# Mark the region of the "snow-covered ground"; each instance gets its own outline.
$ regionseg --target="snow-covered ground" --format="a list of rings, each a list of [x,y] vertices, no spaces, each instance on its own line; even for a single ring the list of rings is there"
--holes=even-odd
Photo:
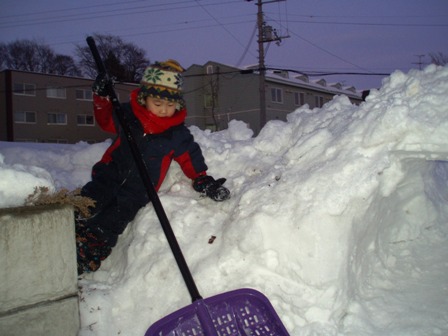
[[[201,294],[205,297],[244,287],[252,287],[264,293],[274,306],[291,335],[448,335],[448,67],[429,66],[422,71],[396,72],[384,82],[381,90],[374,90],[363,104],[354,107],[345,96],[337,97],[320,109],[299,108],[288,115],[288,122],[270,121],[256,138],[243,122],[233,121],[228,130],[212,133],[191,127],[193,134],[202,147],[212,176],[228,178],[226,184],[232,192],[232,199],[221,203],[199,197],[174,163],[159,194]],[[192,303],[152,207],[143,208],[120,238],[117,246],[98,272],[80,279],[81,336],[143,335],[150,325],[162,317]],[[74,189],[88,181],[91,167],[101,156],[110,142],[97,144],[53,145],[2,142],[0,146],[0,207],[20,205],[36,186]],[[210,236],[216,236],[215,242],[209,244]]]

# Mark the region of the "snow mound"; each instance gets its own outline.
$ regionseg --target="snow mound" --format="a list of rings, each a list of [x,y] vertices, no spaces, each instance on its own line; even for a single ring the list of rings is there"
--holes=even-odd
[[[448,67],[429,66],[422,71],[395,72],[359,106],[352,105],[346,96],[336,97],[319,110],[304,106],[289,114],[286,122],[270,121],[254,139],[248,126],[239,121],[232,121],[227,130],[211,133],[191,126],[191,131],[201,146],[212,176],[225,178],[233,196],[230,200],[220,203],[198,197],[178,167],[173,165],[159,194],[201,294],[205,297],[243,287],[252,287],[264,293],[271,301],[291,335],[442,335],[448,333],[448,162]],[[84,277],[80,282],[82,329],[79,336],[143,335],[149,326],[162,317],[190,303],[190,298],[152,207],[148,205],[140,211],[121,237],[113,252],[98,272]],[[42,183],[70,188],[88,182],[91,165],[100,158],[108,143],[90,146],[86,144],[41,149],[39,155],[25,144],[2,144],[0,174],[15,171],[0,188],[2,192],[18,182],[21,166],[36,179],[30,186]],[[208,243],[211,236],[217,237],[212,243]]]

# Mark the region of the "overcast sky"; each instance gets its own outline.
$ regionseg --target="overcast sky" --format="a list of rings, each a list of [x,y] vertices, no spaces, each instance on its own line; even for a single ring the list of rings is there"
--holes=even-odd
[[[149,0],[125,1],[103,0],[99,1],[89,0],[66,1],[62,0],[0,0],[0,42],[7,43],[20,39],[36,39],[49,45],[55,52],[74,56],[74,44],[85,44],[85,38],[94,33],[115,35],[144,49],[151,61],[175,58],[186,68],[193,64],[203,64],[210,60],[234,66],[242,66],[258,64],[258,50],[256,25],[257,1],[235,0]],[[388,73],[398,70],[407,71],[429,61],[428,53],[441,52],[448,55],[448,0],[291,0],[275,2],[264,0],[263,10],[266,23],[274,28],[279,36],[285,36],[279,45],[266,43],[266,66],[301,71],[306,73],[323,72]],[[346,75],[325,77],[328,82],[342,82],[346,86],[355,86],[358,90],[381,86],[382,76],[364,76]]]

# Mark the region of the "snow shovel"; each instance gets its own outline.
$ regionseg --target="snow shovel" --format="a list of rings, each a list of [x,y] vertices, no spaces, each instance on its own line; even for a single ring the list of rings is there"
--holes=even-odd
[[[239,289],[204,299],[200,295],[160,200],[151,180],[145,163],[124,116],[121,112],[121,107],[113,87],[113,82],[106,69],[93,38],[87,36],[87,41],[99,72],[105,76],[107,84],[106,88],[114,108],[115,115],[124,132],[143,183],[154,208],[192,300],[191,304],[163,318],[151,326],[144,336],[246,336],[252,335],[261,336],[288,336],[289,334],[268,299],[261,293],[253,289]]]

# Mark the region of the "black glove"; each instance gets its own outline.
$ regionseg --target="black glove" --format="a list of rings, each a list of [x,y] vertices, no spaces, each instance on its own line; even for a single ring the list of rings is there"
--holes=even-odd
[[[92,92],[99,96],[104,97],[110,96],[110,92],[109,90],[112,85],[113,88],[113,81],[107,77],[108,76],[104,73],[100,73],[96,78],[92,86]]]
[[[226,200],[230,198],[230,192],[227,188],[223,186],[226,180],[225,178],[221,178],[217,180],[210,176],[206,175],[205,176],[201,176],[195,179],[193,183],[193,188],[197,191],[203,193],[210,198],[216,201],[222,201]]]

